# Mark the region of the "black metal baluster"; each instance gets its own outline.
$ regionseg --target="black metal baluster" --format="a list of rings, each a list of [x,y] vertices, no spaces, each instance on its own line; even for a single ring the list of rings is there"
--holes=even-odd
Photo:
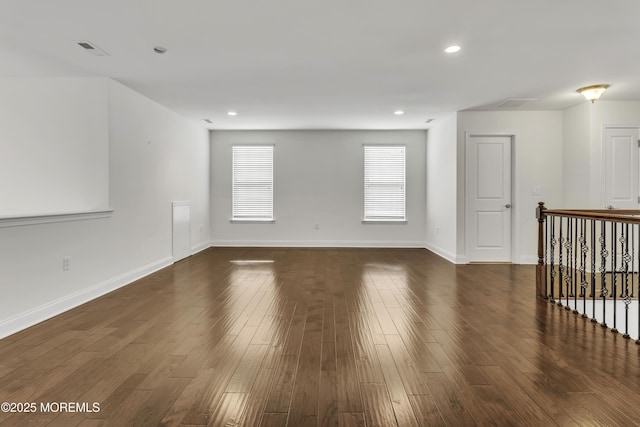
[[[596,252],[596,220],[590,220],[591,224],[591,285],[592,309],[592,315],[591,322],[597,322],[596,315],[596,281],[597,275]]]
[[[550,254],[550,294],[549,296],[550,302],[555,303],[554,283],[556,274],[554,262],[554,257],[556,244],[555,233],[555,216],[548,216],[547,221],[551,221],[550,225],[551,231]]]
[[[635,261],[635,234],[634,229],[636,226],[636,224],[631,224],[631,259],[630,263],[631,267],[631,292],[630,297],[633,298],[635,297],[635,273],[634,269]]]
[[[564,271],[563,258],[563,248],[564,244],[563,233],[563,218],[559,216],[559,247],[558,254],[559,252],[558,269],[558,287],[559,293],[557,303],[560,306],[562,306],[562,297],[564,296],[563,291],[563,282],[564,284],[563,275]]]
[[[545,277],[545,295],[547,299],[549,295],[549,286],[548,281],[546,275],[546,270],[548,267],[548,250],[549,242],[548,238],[549,220],[551,218],[547,218],[544,225],[545,225],[544,236],[544,248],[543,246],[544,254]]]
[[[571,218],[567,217],[567,226],[565,244],[566,267],[565,272],[566,303],[565,308],[566,310],[570,310],[569,302],[569,298],[573,296],[571,289],[573,274],[572,269],[571,244],[572,225]]]
[[[613,311],[613,325],[612,332],[616,333],[618,332],[617,325],[617,308],[616,304],[617,286],[617,247],[618,243],[617,234],[617,223],[612,221],[611,229],[612,229],[611,233],[612,235],[611,240],[612,244],[611,253],[612,285]]]
[[[603,303],[602,306],[602,327],[607,328],[606,319],[606,298],[608,291],[606,285],[606,261],[608,256],[608,252],[606,248],[606,226],[605,221],[601,221],[601,234],[600,238],[601,248],[601,286],[600,295],[602,298]]]
[[[629,252],[629,241],[628,237],[629,233],[629,224],[623,224],[623,233],[624,237],[623,242],[623,276],[624,284],[623,282],[624,291],[622,297],[625,304],[625,332],[623,336],[625,338],[630,338],[629,331],[629,305],[631,301],[629,294],[629,263],[631,260],[631,256]]]
[[[573,218],[573,244],[571,247],[571,251],[573,254],[572,258],[573,262],[573,268],[572,272],[573,276],[573,280],[571,282],[571,292],[573,292],[573,314],[578,314],[578,257],[581,253],[578,249],[578,225],[579,221],[578,218]]]
[[[640,296],[638,299],[638,315],[637,313],[638,321],[638,333],[639,335],[635,342],[637,343],[635,344],[640,344]],[[638,285],[640,289],[640,253],[639,252],[637,267],[639,276],[638,281]],[[638,242],[640,243],[640,225],[636,227],[638,238]],[[639,295],[640,294],[640,290],[639,288],[638,291]]]
[[[580,275],[580,279],[581,295],[583,303],[582,317],[588,317],[586,311],[586,290],[588,286],[586,275],[586,260],[589,249],[587,245],[585,236],[586,232],[586,219],[581,219],[580,249],[581,253]]]

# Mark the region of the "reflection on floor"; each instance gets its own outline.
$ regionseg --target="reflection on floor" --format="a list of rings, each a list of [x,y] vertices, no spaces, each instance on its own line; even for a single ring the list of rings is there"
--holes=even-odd
[[[354,249],[214,248],[203,252],[105,296],[0,341],[0,402],[46,404],[72,402],[76,411],[53,411],[39,405],[35,411],[0,412],[0,426],[271,426],[467,426],[640,425],[640,360],[634,343],[556,305],[535,298],[535,267],[512,265],[454,265],[424,249]]]
[[[573,298],[569,298],[569,301],[564,300],[561,302],[572,310],[576,310],[581,314],[585,313],[589,318],[594,319],[600,324],[606,324],[607,328],[616,329],[623,335],[629,335],[630,339],[637,340],[639,337],[638,333],[639,329],[638,323],[640,320],[638,306],[640,300],[631,300],[629,306],[619,299],[615,302],[611,299],[604,301],[600,299],[593,300],[588,298],[585,302],[579,298],[576,302]]]

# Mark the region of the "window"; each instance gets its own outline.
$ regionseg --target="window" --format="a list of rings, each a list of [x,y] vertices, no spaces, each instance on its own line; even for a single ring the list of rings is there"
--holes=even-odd
[[[273,221],[273,146],[262,145],[258,146],[242,146],[232,146],[233,152],[233,162],[232,173],[233,177],[232,190],[232,220],[247,221]]]
[[[364,221],[405,221],[405,146],[394,146],[364,145]]]

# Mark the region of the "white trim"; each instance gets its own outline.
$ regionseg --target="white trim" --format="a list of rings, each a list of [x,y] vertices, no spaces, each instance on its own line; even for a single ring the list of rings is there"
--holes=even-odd
[[[193,248],[191,245],[191,201],[187,200],[181,201],[173,201],[172,204],[172,256],[172,262],[174,263],[179,261],[193,254]],[[188,223],[189,227],[188,234],[189,240],[188,247],[188,251],[189,255],[181,254],[183,258],[176,259],[179,258],[175,256],[176,249],[175,232],[176,232],[175,225],[175,208],[179,206],[187,206],[189,209],[189,219]]]
[[[329,240],[318,241],[310,240],[306,241],[296,240],[274,240],[262,241],[240,240],[212,240],[211,247],[333,247],[340,248],[344,247],[353,248],[368,248],[372,247],[381,248],[424,248],[424,242],[420,241],[373,241]]]
[[[432,244],[428,242],[425,242],[425,249],[426,249],[454,264],[464,264],[468,263],[465,257],[460,257],[455,254],[436,245]]]
[[[403,225],[408,223],[409,222],[405,219],[362,219],[361,222],[363,224],[398,224]]]
[[[10,318],[0,321],[0,339],[6,337],[72,309],[142,278],[172,264],[172,258],[168,257],[161,260],[146,265],[102,282],[88,288],[82,289],[76,292],[14,316]]]
[[[239,218],[233,218],[228,221],[233,224],[256,224],[261,223],[274,224],[276,219],[272,218],[249,218],[245,219]]]
[[[603,124],[601,129],[600,144],[601,174],[600,181],[603,185],[601,195],[601,201],[600,208],[603,209],[607,208],[608,202],[607,204],[606,178],[607,163],[606,152],[606,133],[608,129],[623,129],[627,128],[640,130],[640,125],[636,124],[634,125],[610,124]]]
[[[467,225],[468,208],[467,203],[467,183],[468,179],[467,174],[467,151],[466,149],[469,138],[474,137],[510,137],[511,141],[511,236],[511,253],[510,255],[512,264],[519,256],[518,252],[519,244],[519,234],[516,226],[519,201],[517,188],[518,182],[518,177],[517,172],[519,165],[517,154],[517,144],[518,136],[516,132],[475,132],[465,131],[463,152],[464,162],[464,208],[465,234],[464,238],[465,242],[465,252],[469,253],[468,243],[469,244],[468,234],[469,232]],[[469,263],[465,256],[465,263]]]
[[[211,241],[205,241],[191,248],[191,255],[194,255],[211,247]]]
[[[538,261],[538,259],[537,255],[521,255],[518,260],[518,264],[531,265],[537,265]]]
[[[62,213],[55,213],[19,216],[0,216],[0,228],[7,227],[32,225],[50,223],[70,221],[95,219],[111,217],[115,209],[106,209],[102,210]]]

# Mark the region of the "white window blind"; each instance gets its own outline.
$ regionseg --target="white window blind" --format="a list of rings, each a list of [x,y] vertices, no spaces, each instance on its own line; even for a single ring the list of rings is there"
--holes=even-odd
[[[273,220],[273,146],[233,146],[233,163],[232,220]]]
[[[405,146],[392,146],[364,145],[364,220],[383,221],[405,221]]]

